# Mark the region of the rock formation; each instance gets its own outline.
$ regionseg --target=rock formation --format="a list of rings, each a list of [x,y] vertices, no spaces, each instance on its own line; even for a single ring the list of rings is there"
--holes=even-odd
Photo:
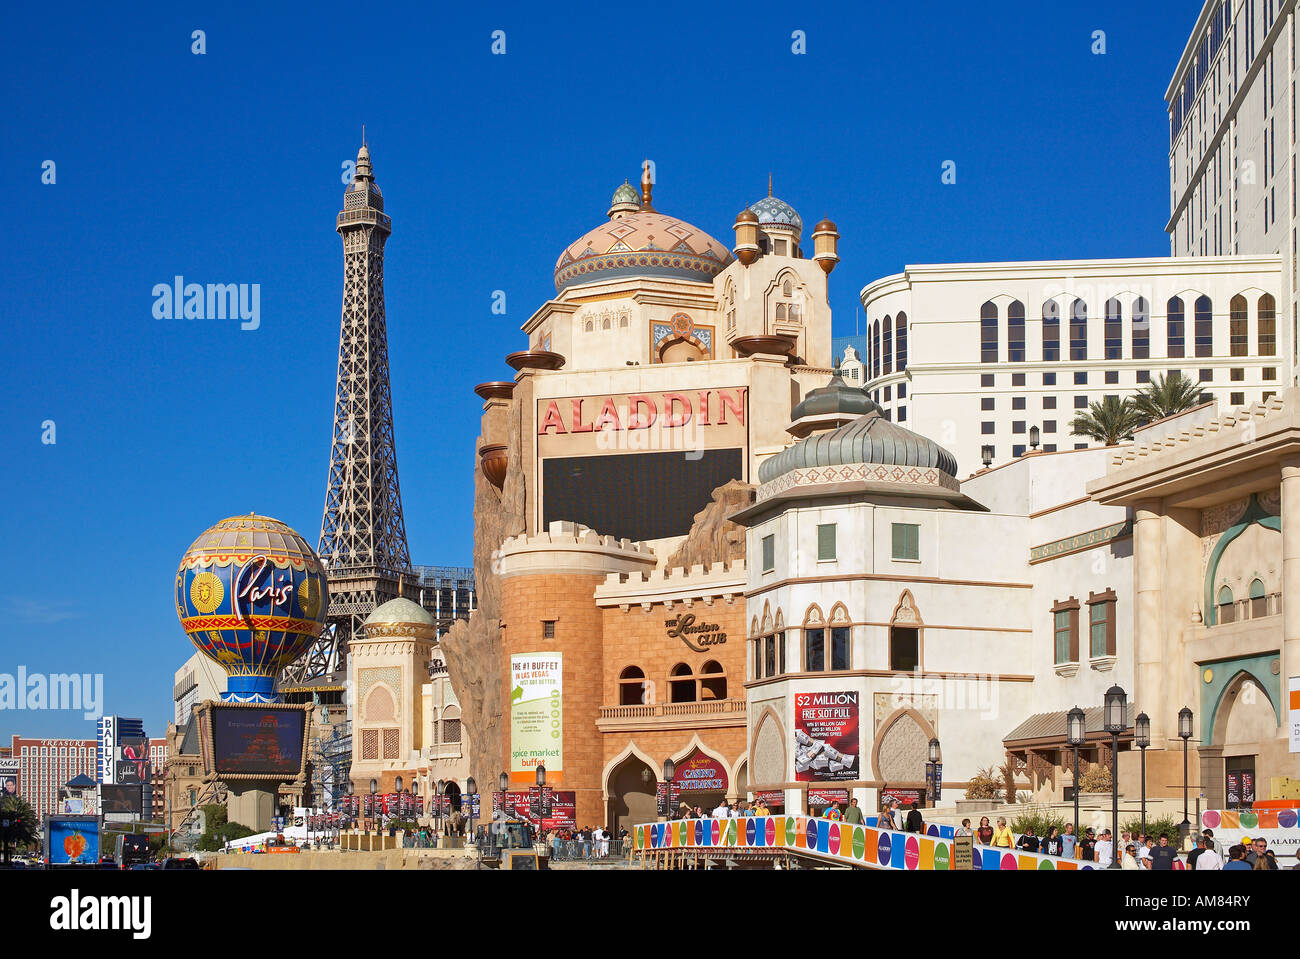
[[[732,480],[713,491],[710,503],[694,517],[692,528],[678,550],[669,557],[666,564],[667,568],[690,567],[696,564],[708,565],[720,561],[729,562],[745,557],[745,528],[729,520],[730,515],[754,502],[756,487],[738,480]]]
[[[522,408],[531,401],[531,390],[520,382],[508,414],[508,468],[500,493],[484,476],[476,461],[474,467],[475,498],[474,515],[474,565],[478,606],[466,622],[456,622],[441,641],[450,680],[462,709],[462,730],[468,742],[471,772],[481,794],[495,792],[498,775],[508,769],[505,742],[508,726],[508,713],[502,700],[502,655],[500,633],[501,594],[495,551],[506,538],[524,533],[526,488],[523,466]]]

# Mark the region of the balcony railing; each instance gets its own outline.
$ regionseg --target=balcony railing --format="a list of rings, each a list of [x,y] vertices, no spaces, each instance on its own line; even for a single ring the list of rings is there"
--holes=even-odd
[[[600,719],[632,719],[730,714],[744,715],[746,707],[746,699],[725,699],[688,702],[674,702],[610,706],[602,707],[600,711]]]
[[[1280,591],[1260,597],[1236,600],[1230,604],[1224,604],[1216,606],[1216,625],[1226,625],[1280,614],[1282,610],[1282,599]]]

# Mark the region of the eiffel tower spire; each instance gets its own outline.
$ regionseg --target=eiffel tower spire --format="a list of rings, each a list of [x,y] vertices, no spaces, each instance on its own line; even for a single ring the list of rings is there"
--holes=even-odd
[[[389,376],[383,279],[383,250],[391,229],[391,219],[385,214],[382,194],[374,179],[369,149],[364,143],[358,153],[353,181],[348,187],[336,225],[344,246],[344,281],[332,445],[323,518],[317,552],[326,565],[330,591],[329,622],[319,642],[285,673],[287,682],[303,683],[343,668],[349,642],[373,609],[400,594],[402,576],[412,573],[403,517],[397,468]]]

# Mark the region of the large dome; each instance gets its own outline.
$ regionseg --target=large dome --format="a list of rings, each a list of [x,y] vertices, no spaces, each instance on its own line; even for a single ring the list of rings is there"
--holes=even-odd
[[[930,439],[889,421],[873,403],[873,410],[836,429],[809,436],[763,462],[759,468],[760,483],[768,483],[794,470],[862,464],[907,468],[935,469],[954,478],[958,469],[955,457]]]
[[[560,293],[569,286],[628,276],[649,276],[709,282],[732,261],[728,247],[692,224],[654,211],[642,209],[602,224],[573,242],[559,257],[554,274],[556,290]]]

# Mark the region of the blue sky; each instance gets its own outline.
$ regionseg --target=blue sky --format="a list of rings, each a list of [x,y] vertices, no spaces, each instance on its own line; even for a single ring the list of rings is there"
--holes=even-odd
[[[579,5],[314,4],[309,11],[274,4],[142,5],[24,4],[7,13],[3,73],[7,226],[1,291],[8,350],[1,364],[5,464],[0,483],[10,544],[0,559],[0,604],[6,623],[0,671],[103,673],[106,711],[141,717],[156,736],[171,716],[171,675],[192,650],[176,619],[170,591],[177,560],[202,530],[227,515],[255,510],[288,521],[315,544],[324,500],[343,271],[334,217],[342,203],[342,163],[355,156],[363,122],[394,229],[385,257],[388,327],[399,468],[412,560],[424,564],[467,564],[470,557],[473,452],[480,408],[472,385],[509,375],[503,356],[526,345],[517,327],[553,292],[552,269],[563,246],[602,221],[611,193],[648,155],[657,165],[656,206],[730,242],[734,213],[766,192],[767,175],[810,224],[829,214],[841,228],[841,263],[830,281],[836,334],[852,333],[860,286],[916,262],[1167,255],[1167,123],[1162,96],[1201,5],[1184,2],[1044,4],[911,4]],[[191,282],[260,284],[261,327],[244,332],[236,320],[155,320],[151,288],[180,274]],[[93,736],[80,712],[0,713],[0,734]],[[507,315],[491,313],[493,290],[506,291]],[[506,55],[491,54],[492,31],[505,30]],[[1106,54],[1092,54],[1093,30],[1105,30]],[[206,53],[191,53],[193,30],[205,30]],[[957,183],[940,183],[945,160],[956,162]],[[55,184],[41,184],[44,161],[55,161]],[[43,421],[55,421],[55,444],[42,444]],[[805,32],[806,54],[792,53],[793,31]]]

